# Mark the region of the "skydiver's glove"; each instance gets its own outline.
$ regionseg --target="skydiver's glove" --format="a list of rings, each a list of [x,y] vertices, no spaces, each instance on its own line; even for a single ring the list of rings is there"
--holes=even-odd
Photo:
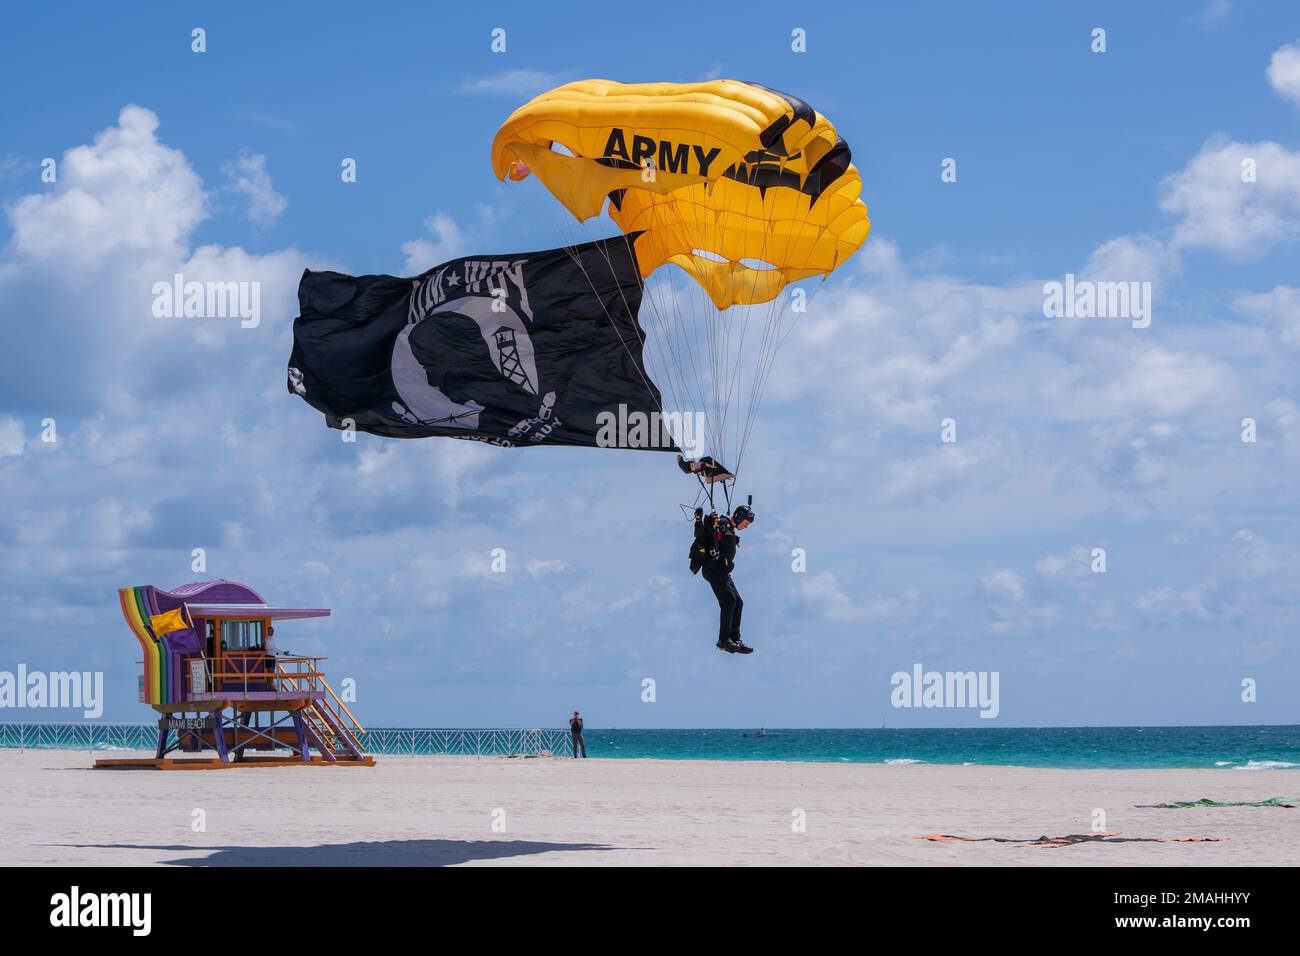
[[[702,520],[703,516],[703,511],[702,507],[697,507],[694,512],[694,517],[697,521]]]

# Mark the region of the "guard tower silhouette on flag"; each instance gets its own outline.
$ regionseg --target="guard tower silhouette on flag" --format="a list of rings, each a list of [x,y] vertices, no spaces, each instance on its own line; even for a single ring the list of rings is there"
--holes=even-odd
[[[501,375],[535,395],[536,389],[529,379],[520,360],[514,330],[506,326],[501,326],[493,333],[498,347],[498,367]]]

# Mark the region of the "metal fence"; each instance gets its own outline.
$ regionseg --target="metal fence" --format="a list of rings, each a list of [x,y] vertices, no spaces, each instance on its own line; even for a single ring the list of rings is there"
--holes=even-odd
[[[569,731],[556,729],[385,729],[370,729],[363,741],[368,751],[377,754],[503,756],[554,754],[563,755],[569,743]]]
[[[413,755],[516,756],[564,755],[569,744],[569,732],[561,729],[422,729],[376,728],[368,731],[361,741],[367,752],[378,755]],[[152,724],[100,724],[10,723],[0,722],[0,749],[74,749],[100,751],[121,750],[155,750],[158,726]]]

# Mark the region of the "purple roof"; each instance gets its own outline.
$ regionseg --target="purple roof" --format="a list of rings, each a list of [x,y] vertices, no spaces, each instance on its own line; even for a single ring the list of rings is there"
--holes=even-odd
[[[244,584],[224,579],[214,581],[187,583],[167,591],[155,588],[161,610],[168,610],[184,604],[193,617],[249,617],[285,620],[326,617],[330,615],[330,610],[322,608],[283,608],[269,606],[258,592]]]
[[[186,602],[186,606],[192,616],[201,617],[244,617],[267,618],[274,620],[285,620],[326,617],[330,615],[330,609],[314,608],[276,608],[263,604],[228,603],[216,604]]]
[[[257,592],[247,585],[223,579],[213,581],[188,583],[177,587],[168,592],[172,595],[190,600],[200,596],[206,601],[216,603],[246,603],[265,604],[265,599]]]

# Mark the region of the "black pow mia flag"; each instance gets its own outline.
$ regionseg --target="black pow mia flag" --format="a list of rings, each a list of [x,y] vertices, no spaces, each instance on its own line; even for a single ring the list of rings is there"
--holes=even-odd
[[[300,314],[294,322],[294,345],[288,368],[288,389],[325,414],[327,425],[398,438],[441,436],[484,441],[509,448],[543,444],[678,450],[661,419],[661,394],[647,374],[642,359],[643,332],[638,321],[642,285],[630,239],[621,237],[550,251],[464,258],[444,263],[413,279],[305,271],[299,286]]]

